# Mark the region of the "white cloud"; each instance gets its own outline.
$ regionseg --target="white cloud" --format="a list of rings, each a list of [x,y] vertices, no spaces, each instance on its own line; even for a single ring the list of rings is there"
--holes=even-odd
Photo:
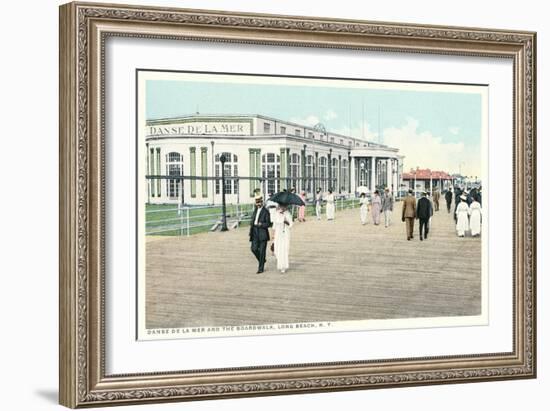
[[[324,118],[324,120],[329,121],[334,119],[338,117],[337,113],[334,110],[330,109],[325,113]]]
[[[310,115],[304,118],[293,118],[289,121],[302,125],[309,126],[314,126],[322,121],[320,121],[319,117],[314,115]]]
[[[404,172],[416,167],[453,172],[457,170],[459,162],[464,161],[472,171],[480,168],[479,160],[474,162],[466,151],[464,143],[460,142],[456,143],[447,143],[440,137],[433,135],[430,131],[418,132],[419,121],[409,117],[406,124],[400,128],[391,127],[383,130],[383,141],[386,145],[400,149],[400,154],[405,156],[404,163]]]
[[[450,126],[452,127],[448,127],[450,128],[448,129],[450,133],[454,135],[458,135],[460,131],[460,128],[456,126]]]

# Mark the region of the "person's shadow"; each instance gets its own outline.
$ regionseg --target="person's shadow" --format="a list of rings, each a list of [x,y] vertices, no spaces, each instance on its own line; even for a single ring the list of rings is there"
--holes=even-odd
[[[35,391],[35,393],[38,397],[41,397],[51,403],[58,404],[58,391],[55,389],[42,389]]]

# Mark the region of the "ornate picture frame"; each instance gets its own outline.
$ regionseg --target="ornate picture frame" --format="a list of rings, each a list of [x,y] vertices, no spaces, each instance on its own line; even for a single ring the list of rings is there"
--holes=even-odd
[[[151,402],[174,401],[376,388],[528,378],[536,378],[536,33],[528,32],[312,18],[302,17],[82,3],[75,2],[60,6],[60,289],[60,403],[70,408]],[[105,316],[106,270],[105,187],[105,58],[105,41],[113,37],[206,41],[211,42],[327,48],[433,55],[470,56],[510,59],[513,63],[513,206],[513,351],[482,354],[372,360],[356,360],[270,366],[269,358],[265,358],[265,366],[249,366],[245,364],[232,368],[108,375],[105,368]]]

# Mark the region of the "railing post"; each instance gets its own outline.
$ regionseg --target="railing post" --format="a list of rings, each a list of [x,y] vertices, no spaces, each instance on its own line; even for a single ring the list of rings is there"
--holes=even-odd
[[[180,236],[183,236],[183,215],[180,204],[178,204],[178,214],[180,218]]]
[[[187,230],[187,237],[191,236],[190,235],[190,231],[189,214],[189,207],[187,207],[186,210],[187,229],[186,232]]]

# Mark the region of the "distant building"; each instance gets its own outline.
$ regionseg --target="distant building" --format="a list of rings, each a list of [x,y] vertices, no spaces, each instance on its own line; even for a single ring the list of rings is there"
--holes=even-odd
[[[395,192],[399,188],[403,156],[399,156],[398,149],[356,138],[327,131],[322,124],[311,127],[261,115],[204,115],[199,114],[173,118],[147,120],[145,133],[147,202],[152,203],[220,204],[222,192],[221,181],[207,178],[221,176],[221,155],[225,155],[224,175],[231,177],[243,176],[243,179],[227,179],[225,186],[226,199],[228,203],[248,203],[253,201],[254,190],[259,189],[264,196],[293,187],[299,192],[304,191],[311,196],[319,188],[324,192],[331,189],[338,194],[355,194],[357,186],[365,186],[371,189],[382,186],[389,187]],[[156,179],[150,176],[186,176],[184,180],[166,178]]]
[[[412,169],[408,172],[402,173],[402,187],[408,189],[412,189],[416,191],[425,191],[432,192],[437,189],[437,190],[442,191],[453,186],[453,176],[444,171],[439,171],[427,169],[418,169]]]

